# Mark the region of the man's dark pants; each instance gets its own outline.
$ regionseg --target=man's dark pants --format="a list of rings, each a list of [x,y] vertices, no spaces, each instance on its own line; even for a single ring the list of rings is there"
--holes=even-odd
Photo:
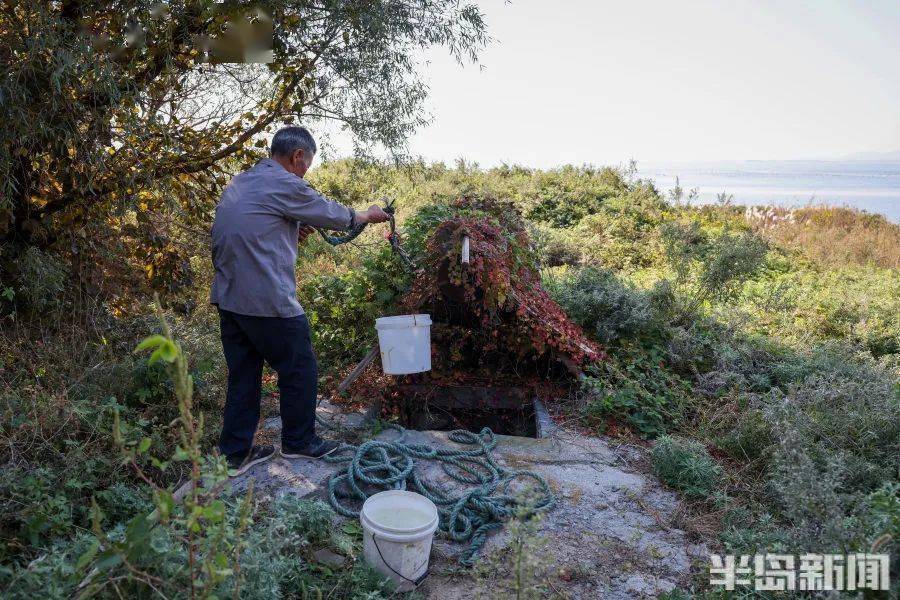
[[[228,384],[223,426],[218,448],[224,456],[243,456],[251,449],[260,414],[262,368],[265,360],[277,373],[280,392],[280,407],[282,423],[282,447],[301,448],[313,441],[317,387],[317,361],[311,345],[309,324],[305,315],[288,318],[246,316],[219,309],[222,342],[228,370]]]

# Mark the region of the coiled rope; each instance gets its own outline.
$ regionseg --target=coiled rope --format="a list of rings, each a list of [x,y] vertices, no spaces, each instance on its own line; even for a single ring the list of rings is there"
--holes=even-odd
[[[485,542],[489,532],[502,527],[504,522],[513,517],[526,519],[538,513],[550,510],[555,504],[556,498],[543,477],[534,471],[506,470],[495,462],[492,452],[497,443],[494,433],[487,427],[477,434],[463,430],[451,431],[448,437],[452,442],[474,447],[466,450],[405,443],[406,431],[398,426],[390,426],[400,432],[399,438],[393,441],[369,440],[357,446],[345,445],[324,460],[334,463],[346,463],[346,468],[333,474],[328,481],[329,500],[336,512],[348,517],[359,517],[359,511],[348,507],[341,500],[363,501],[371,494],[390,489],[410,489],[427,497],[437,506],[439,515],[439,531],[448,538],[459,543],[468,542],[469,546],[460,557],[459,562],[466,567],[474,564],[476,554]],[[417,470],[416,460],[439,461],[444,472],[453,480],[470,487],[455,494],[424,478]],[[513,482],[533,481],[532,497],[511,490]]]

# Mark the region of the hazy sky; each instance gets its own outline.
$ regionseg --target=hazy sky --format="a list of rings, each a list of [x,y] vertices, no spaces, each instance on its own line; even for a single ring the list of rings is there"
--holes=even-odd
[[[685,160],[778,159],[836,157],[862,151],[900,150],[900,1],[871,1],[651,0],[516,0],[481,0],[480,4],[495,42],[482,54],[481,65],[461,67],[440,51],[429,52],[426,74],[431,89],[428,107],[435,120],[411,140],[411,151],[426,158],[452,161],[460,155],[486,166],[505,162],[547,167],[562,163],[620,163],[632,158],[640,162]]]

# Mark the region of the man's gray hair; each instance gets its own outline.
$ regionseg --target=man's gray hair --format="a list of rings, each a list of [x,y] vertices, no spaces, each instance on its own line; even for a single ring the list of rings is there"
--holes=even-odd
[[[289,126],[283,128],[276,132],[272,139],[270,151],[271,156],[276,156],[289,157],[298,149],[302,149],[305,153],[314,154],[317,152],[317,147],[314,139],[309,130],[304,127],[294,126]]]

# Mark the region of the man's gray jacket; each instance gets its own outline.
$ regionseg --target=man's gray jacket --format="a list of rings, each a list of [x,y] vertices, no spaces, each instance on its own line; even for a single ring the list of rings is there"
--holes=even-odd
[[[344,205],[325,199],[303,179],[289,172],[274,160],[266,158],[249,170],[234,177],[226,188],[218,205],[212,230],[212,258],[215,271],[210,301],[222,309],[243,315],[273,317],[295,317],[304,312],[296,297],[295,265],[297,254],[299,224],[342,230],[351,228],[355,219],[355,212]]]

